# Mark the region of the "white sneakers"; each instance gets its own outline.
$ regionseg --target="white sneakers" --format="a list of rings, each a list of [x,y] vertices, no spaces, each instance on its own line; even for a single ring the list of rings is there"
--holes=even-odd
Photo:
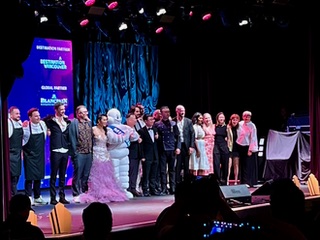
[[[30,195],[29,197],[31,204],[31,206],[34,206],[35,205],[33,201],[33,199]]]
[[[80,196],[74,196],[73,198],[73,202],[76,203],[80,203]]]
[[[40,196],[39,198],[34,199],[34,205],[46,205],[49,203],[47,202]]]

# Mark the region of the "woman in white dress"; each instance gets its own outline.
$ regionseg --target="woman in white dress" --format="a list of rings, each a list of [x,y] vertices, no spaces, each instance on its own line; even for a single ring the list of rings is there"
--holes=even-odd
[[[193,115],[192,119],[195,136],[195,145],[196,151],[192,151],[194,152],[190,155],[189,164],[190,174],[197,176],[201,176],[205,175],[206,171],[210,169],[208,158],[206,154],[204,136],[205,138],[205,133],[202,126],[203,124],[203,116],[201,113],[197,112]]]

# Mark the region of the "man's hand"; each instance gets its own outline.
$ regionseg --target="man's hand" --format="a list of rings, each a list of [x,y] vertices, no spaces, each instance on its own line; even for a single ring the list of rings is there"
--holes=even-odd
[[[26,120],[22,123],[22,127],[27,127],[29,123],[29,122],[30,121]]]
[[[175,154],[178,155],[179,155],[181,151],[180,150],[178,147],[175,151]]]

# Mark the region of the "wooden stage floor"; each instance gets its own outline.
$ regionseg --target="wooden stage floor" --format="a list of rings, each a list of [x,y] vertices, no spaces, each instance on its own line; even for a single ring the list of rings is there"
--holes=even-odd
[[[129,232],[136,229],[141,229],[153,227],[160,212],[165,208],[173,203],[174,199],[173,195],[163,196],[141,197],[131,199],[125,202],[114,202],[108,203],[113,213],[113,226],[112,233],[115,234],[123,232]],[[79,203],[71,203],[64,206],[70,211],[72,218],[72,222],[71,233],[65,234],[53,234],[52,231],[49,216],[50,211],[55,207],[53,205],[33,206],[37,217],[38,226],[42,229],[47,239],[64,238],[77,238],[77,240],[82,233],[83,227],[81,216],[83,209],[89,204]],[[232,207],[241,218],[249,218],[259,216],[263,216],[265,217],[270,214],[269,209],[269,201],[268,196],[252,196],[252,204]],[[301,189],[305,192],[308,210],[315,208],[320,209],[320,196],[309,196],[308,190],[306,186],[302,186]],[[66,198],[71,201],[72,200],[71,189],[66,189]],[[48,190],[43,190],[43,196],[45,200],[49,201],[49,194]],[[250,193],[254,192],[257,188],[250,188]],[[146,235],[143,239],[147,239]]]

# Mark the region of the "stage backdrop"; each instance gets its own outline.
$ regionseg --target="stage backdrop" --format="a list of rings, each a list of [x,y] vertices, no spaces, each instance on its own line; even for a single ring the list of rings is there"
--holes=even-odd
[[[66,104],[66,115],[73,119],[74,100],[73,93],[73,68],[72,41],[66,40],[35,38],[33,44],[29,57],[23,64],[24,71],[24,75],[22,79],[17,79],[14,84],[8,97],[8,107],[12,106],[16,106],[20,109],[22,121],[29,120],[27,112],[30,108],[34,107],[38,108],[42,119],[49,114],[54,114],[54,104],[59,101]],[[47,138],[46,144],[45,159],[46,163],[45,168],[45,179],[43,179],[41,186],[43,188],[49,187],[50,170],[49,145],[50,138]],[[69,160],[67,172],[67,184],[71,186],[72,167]],[[24,189],[24,170],[22,170],[22,175],[18,184],[18,189]]]
[[[74,72],[75,76],[75,99],[76,105],[81,104],[86,105],[89,111],[89,116],[95,124],[98,114],[102,113],[106,113],[109,109],[114,107],[119,109],[123,117],[123,122],[125,122],[125,116],[128,112],[131,106],[140,103],[145,107],[145,113],[153,113],[157,106],[160,90],[158,79],[158,46],[153,46],[141,45],[122,43],[124,44],[117,44],[102,42],[89,42],[84,45],[85,46],[75,50],[75,68]]]

